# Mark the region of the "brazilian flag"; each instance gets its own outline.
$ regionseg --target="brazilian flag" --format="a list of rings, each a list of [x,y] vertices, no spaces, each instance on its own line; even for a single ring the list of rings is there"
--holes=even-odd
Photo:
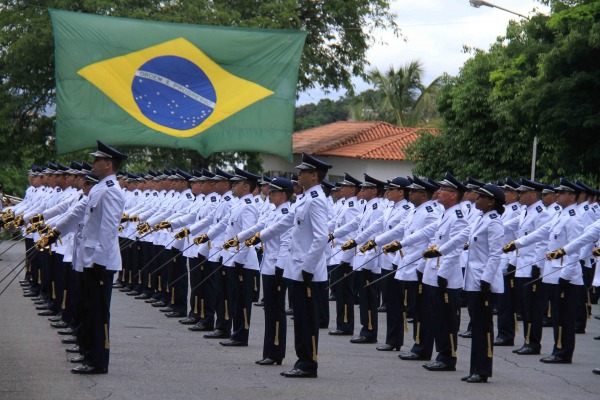
[[[137,145],[194,149],[204,156],[221,151],[257,151],[270,153],[292,159],[292,136],[299,63],[306,34],[299,31],[251,29],[166,23],[110,17],[55,10],[50,10],[55,40],[57,107],[56,143],[59,154],[96,146],[97,138],[111,145]]]

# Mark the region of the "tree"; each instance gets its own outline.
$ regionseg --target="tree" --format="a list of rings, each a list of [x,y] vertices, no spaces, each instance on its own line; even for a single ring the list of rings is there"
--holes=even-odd
[[[357,96],[356,101],[352,106],[352,117],[356,120],[383,120],[399,126],[407,126],[411,127],[427,125],[437,114],[435,108],[435,98],[439,93],[441,77],[436,79],[427,87],[422,84],[421,79],[423,67],[420,61],[412,61],[405,66],[397,69],[390,67],[387,71],[383,72],[376,68],[368,72],[367,80],[375,86],[375,93],[367,93]]]
[[[175,0],[171,1],[147,0],[97,0],[75,1],[53,0],[49,1],[33,0],[22,2],[3,0],[0,4],[0,113],[0,180],[5,180],[5,190],[9,193],[22,190],[27,184],[22,172],[32,163],[42,163],[53,158],[53,122],[55,88],[54,75],[54,54],[52,30],[47,7],[105,15],[182,23],[267,28],[300,29],[308,33],[300,70],[298,89],[303,90],[318,85],[326,89],[352,88],[351,77],[363,74],[366,51],[374,39],[374,28],[388,28],[399,33],[387,0],[323,0],[264,0],[260,1],[238,0]],[[186,167],[199,166],[215,163],[249,165],[256,170],[260,170],[260,160],[256,154],[246,153],[217,154],[205,159],[190,151],[133,147],[126,150],[132,155],[129,164],[138,169],[145,169],[153,163]],[[57,159],[78,158],[77,153]]]
[[[470,175],[486,180],[494,180],[509,175],[515,177],[529,175],[533,137],[539,137],[536,179],[549,182],[561,176],[578,177],[597,180],[598,176],[596,165],[600,165],[600,143],[596,137],[600,120],[600,100],[597,95],[600,85],[600,3],[592,1],[551,1],[552,14],[548,16],[539,14],[527,21],[509,23],[505,36],[492,45],[488,51],[467,49],[474,55],[462,67],[457,77],[448,77],[438,100],[438,109],[444,120],[443,128],[435,135],[424,135],[409,148],[409,157],[416,161],[415,173],[438,176],[447,169],[462,177]]]

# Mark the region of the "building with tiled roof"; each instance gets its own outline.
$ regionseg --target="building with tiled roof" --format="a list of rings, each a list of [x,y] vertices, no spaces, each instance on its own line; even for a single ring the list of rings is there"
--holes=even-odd
[[[411,174],[414,163],[407,160],[405,152],[408,145],[415,141],[423,130],[419,128],[404,128],[380,121],[341,121],[298,132],[293,134],[293,144],[294,162],[292,163],[275,156],[263,154],[263,167],[266,172],[275,175],[279,175],[296,170],[293,167],[299,163],[301,153],[304,152],[315,155],[324,161],[334,166],[330,171],[329,178],[336,181],[346,172],[360,179],[366,173],[382,180],[390,179],[396,176],[406,176]]]

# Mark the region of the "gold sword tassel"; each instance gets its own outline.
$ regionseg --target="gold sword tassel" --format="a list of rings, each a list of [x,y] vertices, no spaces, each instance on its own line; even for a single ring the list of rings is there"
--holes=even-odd
[[[558,329],[558,337],[556,346],[558,349],[562,349],[562,326],[559,326]]]
[[[590,292],[589,291],[585,291],[587,292],[587,300],[586,307],[587,315],[587,319],[591,319],[591,313],[592,305],[591,301]]]
[[[279,321],[276,321],[275,330],[275,334],[274,345],[277,346],[279,345]]]
[[[254,283],[254,291],[258,291],[257,281],[257,277],[253,277]]]
[[[551,303],[549,299],[548,304],[548,308],[547,317],[550,318],[552,317],[551,310]]]
[[[129,284],[132,284],[132,270],[130,270],[129,273]]]
[[[313,354],[312,359],[313,357],[313,361],[317,361],[318,357],[317,355],[316,344],[316,338],[313,334],[312,339],[312,344]]]
[[[161,292],[162,292],[161,277],[159,274],[158,279],[158,291]]]
[[[515,329],[515,333],[518,332],[519,332],[519,326],[518,322],[517,313],[515,313],[517,312],[513,313],[514,319]]]
[[[176,288],[172,287],[171,292],[171,304],[174,305],[175,301],[175,289]]]
[[[415,341],[416,344],[420,344],[420,322],[417,322],[416,330]]]
[[[228,306],[228,302],[226,299],[225,301],[225,320],[229,320]]]
[[[249,329],[249,325],[248,321],[247,310],[245,306],[243,310],[244,318],[244,329],[248,330]]]
[[[194,314],[198,314],[198,297],[196,296],[194,296]]]
[[[492,346],[491,337],[491,333],[489,332],[487,332],[487,350],[488,348],[487,354],[488,358],[492,358],[493,357]]]
[[[151,288],[151,273],[148,273],[148,288]]]
[[[343,318],[344,323],[348,323],[347,313],[348,309],[348,305],[346,304],[344,304],[344,320]]]
[[[203,318],[205,317],[204,308],[204,299],[201,299],[201,311],[200,315],[202,319]]]
[[[525,344],[530,344],[530,339],[531,327],[531,323],[528,323],[527,328],[527,334],[525,340]]]
[[[61,304],[61,308],[63,311],[66,307],[66,305],[67,291],[66,288],[63,292],[63,300]]]
[[[372,321],[371,310],[368,310],[368,330],[372,331],[373,330]]]
[[[104,324],[105,343],[105,349],[110,349],[110,346],[108,332],[108,324]]]
[[[55,282],[53,281],[51,282],[52,290],[52,299],[54,300],[56,299],[55,286]]]
[[[41,284],[41,270],[38,270],[38,284]]]

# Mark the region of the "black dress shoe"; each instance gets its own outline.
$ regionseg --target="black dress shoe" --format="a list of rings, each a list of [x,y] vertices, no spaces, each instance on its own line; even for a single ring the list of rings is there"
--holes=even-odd
[[[69,336],[61,338],[61,342],[65,344],[76,344],[77,340],[77,337],[73,336]]]
[[[600,375],[600,368],[596,368],[592,370],[593,374],[595,374]]]
[[[132,291],[132,289],[128,287],[124,287],[118,290],[121,292],[127,293],[131,291]]]
[[[456,371],[456,367],[448,365],[446,363],[439,361],[435,361],[430,363],[422,365],[424,368],[430,371]]]
[[[539,360],[544,363],[557,364],[571,364],[572,361],[569,359],[565,359],[555,355],[550,355]]]
[[[260,301],[260,302],[253,303],[254,306],[260,307],[264,307],[264,302]]]
[[[381,351],[399,351],[401,346],[395,347],[388,344],[383,344],[376,347],[376,350]]]
[[[39,296],[38,295],[38,293],[34,292],[26,292],[22,295],[25,297],[31,297],[31,298]]]
[[[530,347],[525,347],[524,345],[524,347],[518,350],[515,354],[522,355],[538,355],[540,354],[540,350],[538,348],[537,350]]]
[[[68,327],[70,328],[62,329],[56,332],[60,335],[73,335],[75,332],[72,328]]]
[[[150,298],[151,297],[147,294],[145,293],[141,293],[143,294],[134,297],[134,299],[139,299],[146,300]]]
[[[79,353],[80,351],[80,349],[78,345],[76,345],[66,349],[65,351],[69,353]]]
[[[180,318],[185,316],[185,313],[176,311],[172,311],[165,314],[166,317],[171,318]]]
[[[462,377],[461,380],[462,381],[466,381],[473,375],[469,375],[469,376]]]
[[[85,357],[82,355],[77,355],[79,356],[74,356],[76,357],[69,358],[69,362],[74,363],[83,363]]]
[[[275,360],[268,358],[266,358],[255,362],[256,364],[261,365],[280,365],[282,364],[282,360]]]
[[[594,316],[594,318],[600,320],[600,315],[596,315],[598,316]]]
[[[57,312],[50,310],[45,310],[40,312],[36,315],[43,316],[53,316],[57,315]]]
[[[186,318],[178,320],[178,322],[184,325],[193,325],[197,323],[199,321],[195,318],[190,317],[186,317]]]
[[[167,313],[174,312],[175,310],[174,308],[169,305],[169,306],[164,307],[159,309],[160,312]]]
[[[213,332],[214,330],[215,329],[202,323],[198,323],[190,327],[188,327],[188,330],[193,331],[204,331]]]
[[[470,331],[466,331],[462,333],[457,334],[459,335],[458,336],[462,337],[463,338],[472,338],[472,332]]]
[[[358,337],[353,337],[350,341],[350,343],[363,344],[374,343],[378,342],[376,338],[371,339],[361,336],[356,336]]]
[[[68,323],[65,322],[61,320],[59,321],[50,323],[51,327],[56,328],[61,328],[59,329],[66,328],[69,326]]]
[[[157,302],[158,302],[158,300],[154,298],[150,298],[144,301],[144,302],[149,304],[153,304]]]
[[[137,296],[141,294],[137,291],[133,290],[126,292],[126,295],[131,296]]]
[[[54,316],[50,318],[47,319],[51,322],[57,322],[62,321],[62,317],[59,315],[55,315],[57,316]]]
[[[226,332],[222,330],[216,329],[211,332],[204,335],[203,337],[209,339],[216,339],[227,338],[230,336]]]
[[[387,312],[387,308],[386,306],[382,306],[380,307],[376,310],[380,313],[385,313]]]
[[[328,332],[329,335],[338,336],[350,336],[354,333],[352,332],[350,332],[336,329]]]
[[[47,310],[49,309],[49,305],[47,303],[43,303],[41,304],[36,306],[35,309],[38,310]]]
[[[47,302],[44,300],[37,300],[33,302],[35,303],[33,304],[38,305],[47,305]]]
[[[279,375],[289,378],[316,378],[317,376],[317,371],[305,371],[298,369],[292,369],[292,370],[279,373],[281,374]]]
[[[514,346],[514,340],[503,339],[501,338],[496,338],[494,341],[493,345],[496,346]]]
[[[248,343],[246,342],[242,342],[231,339],[229,339],[219,342],[220,345],[228,347],[247,347],[248,345]]]
[[[474,374],[465,380],[465,381],[469,383],[487,383],[487,376],[476,374]]]
[[[522,350],[526,347],[524,344],[523,346],[517,349],[512,350],[512,353],[516,353],[515,354]]]
[[[153,306],[151,307],[156,307],[158,308],[167,306],[168,305],[164,302],[159,300],[160,301],[157,301],[151,304]]]
[[[71,372],[77,374],[104,374],[108,373],[108,369],[107,368],[97,367],[86,365],[84,364],[79,366],[72,369]]]
[[[115,288],[119,289],[124,287],[124,286],[121,282],[117,282],[113,284],[113,288]]]
[[[594,340],[600,340],[600,336],[596,336],[595,338],[594,336]]]
[[[425,357],[410,351],[409,352],[401,353],[399,356],[400,359],[413,361],[422,360],[428,361],[432,358],[430,357]]]

